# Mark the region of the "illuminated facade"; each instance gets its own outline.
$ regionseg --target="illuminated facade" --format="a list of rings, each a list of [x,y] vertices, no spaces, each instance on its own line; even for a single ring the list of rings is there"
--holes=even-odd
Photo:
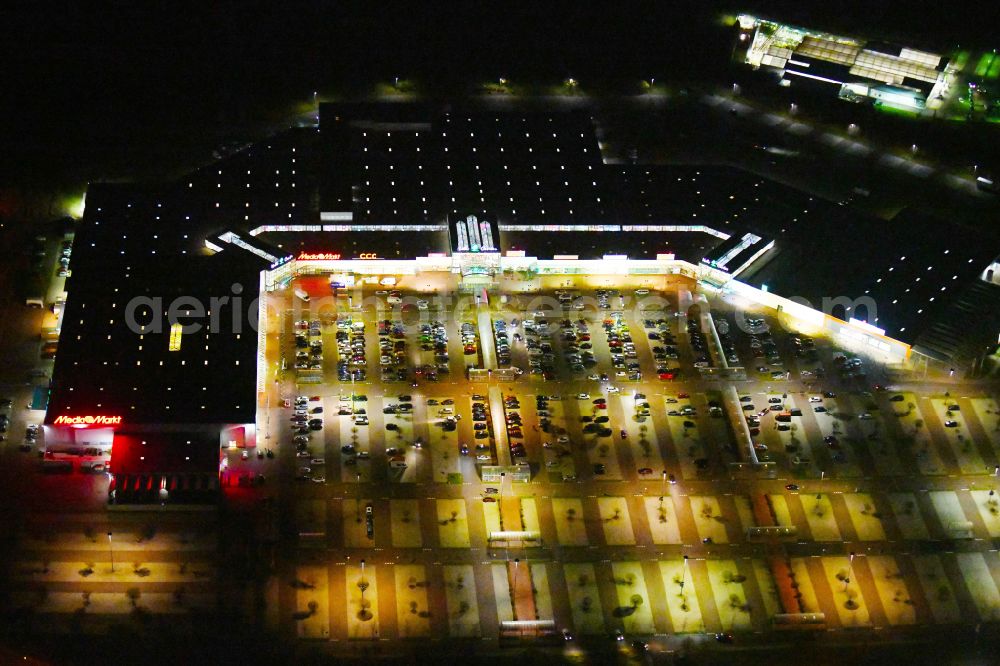
[[[776,71],[785,84],[805,83],[830,88],[843,99],[854,101],[869,99],[888,106],[910,109],[923,109],[928,99],[938,97],[945,88],[947,59],[941,55],[895,45],[829,34],[741,14],[739,18],[741,42],[746,45],[745,62],[756,68],[766,68]]]

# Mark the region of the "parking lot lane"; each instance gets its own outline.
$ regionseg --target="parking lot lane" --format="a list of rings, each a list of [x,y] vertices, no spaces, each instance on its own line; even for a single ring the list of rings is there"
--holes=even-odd
[[[709,468],[710,463],[700,437],[697,421],[693,420],[694,412],[689,398],[678,398],[676,394],[667,393],[663,397],[663,408],[666,411],[671,443],[680,462],[681,473],[685,479],[695,479],[701,477],[701,471]]]
[[[379,635],[380,612],[378,567],[373,564],[366,564],[363,575],[360,563],[347,563],[345,580],[346,594],[346,603],[341,607],[347,618],[347,637],[355,639],[377,639]]]
[[[903,625],[914,624],[916,620],[915,604],[911,597],[904,577],[894,557],[890,556],[869,556],[861,559],[862,566],[867,567],[870,573],[870,578],[876,588],[886,620],[891,625]]]
[[[796,502],[796,511],[797,515],[800,519],[797,521],[793,519],[788,500],[785,495],[773,494],[768,494],[767,498],[775,519],[776,524],[780,526],[795,526],[799,531],[799,536],[800,540],[807,538],[806,535],[810,533],[807,530],[808,526],[801,513],[801,506]]]
[[[616,617],[621,618],[625,633],[646,635],[655,633],[656,629],[653,621],[652,608],[643,570],[641,563],[636,561],[626,561],[624,562],[613,562],[611,566],[617,595],[617,603],[613,612]]]
[[[558,543],[563,546],[587,546],[590,542],[588,536],[582,501],[575,497],[558,497],[552,499],[552,511],[556,526],[556,531]]]
[[[903,393],[907,405],[913,405],[912,409],[905,411],[897,420],[902,436],[912,438],[913,443],[910,448],[914,453],[920,474],[924,476],[948,474],[948,461],[943,456],[942,451],[932,439],[919,400],[911,393]]]
[[[469,528],[466,510],[466,504],[464,499],[436,499],[436,510],[440,546],[446,548],[470,548]]]
[[[374,538],[368,538],[366,510],[369,505],[373,505],[372,500],[368,499],[345,498],[341,503],[341,512],[340,516],[343,530],[344,548],[369,548],[375,545]]]
[[[890,493],[887,498],[892,511],[893,521],[904,539],[913,540],[925,540],[930,539],[930,531],[928,525],[925,521],[921,504],[914,493]],[[935,522],[938,522],[935,516]]]
[[[943,538],[947,539],[966,538],[971,538],[973,534],[973,524],[969,519],[962,507],[956,492],[952,491],[933,491],[927,493],[933,509],[943,530]]]
[[[432,498],[425,498],[418,500],[419,508],[419,515],[421,539],[423,543],[423,548],[439,548],[441,543],[438,524],[436,500]]]
[[[443,575],[449,634],[452,638],[465,637],[479,637],[482,633],[480,625],[480,612],[476,588],[476,579],[472,565],[444,565],[443,570]]]
[[[539,437],[542,446],[545,468],[548,472],[547,477],[550,481],[560,482],[576,478],[578,469],[576,458],[583,458],[584,454],[574,443],[568,432],[564,407],[566,400],[557,400],[549,399],[545,405],[545,410],[536,410],[539,427]],[[526,395],[522,406],[536,400]],[[550,393],[542,393],[542,395],[553,395]],[[542,418],[549,420],[544,424]],[[537,413],[545,411],[544,415]],[[586,468],[581,465],[580,469]]]
[[[537,509],[537,505],[534,497],[520,497],[520,511],[524,530],[529,531],[540,532],[540,526]]]
[[[661,446],[657,435],[655,421],[651,416],[637,415],[637,405],[649,400],[636,400],[633,393],[627,393],[611,401],[619,416],[615,423],[621,426],[613,429],[618,433],[612,436],[621,439],[621,430],[625,431],[625,442],[630,450],[622,457],[629,461],[629,478],[635,478],[637,468],[651,470],[645,478],[653,478],[649,475],[657,475],[666,468],[661,452]],[[638,475],[641,479],[645,475]]]
[[[484,523],[484,528],[488,538],[491,533],[502,531],[503,527],[501,524],[501,516],[499,508],[499,503],[485,503],[479,502],[482,508]]]
[[[534,599],[537,617],[541,620],[551,620],[554,616],[552,597],[549,579],[549,570],[554,566],[546,563],[530,563],[531,586],[534,592]]]
[[[301,583],[296,589],[296,621],[297,637],[302,638],[330,638],[330,593],[327,567],[321,566],[301,565],[297,567],[295,577]]]
[[[966,515],[974,513],[977,515],[977,522],[982,522],[982,527],[991,538],[1000,537],[1000,498],[994,490],[974,490],[962,498]]]
[[[817,541],[841,541],[842,537],[833,508],[830,495],[822,494],[803,493],[796,496],[801,504],[804,515],[808,523],[812,538]]]
[[[843,627],[863,627],[872,624],[868,605],[870,601],[864,593],[864,587],[858,583],[862,572],[859,566],[859,558],[855,557],[853,565],[849,565],[849,557],[831,556],[818,558],[824,581],[830,590],[831,599]]]
[[[375,437],[369,439],[372,426],[355,425],[350,416],[339,416],[339,439],[341,452],[344,446],[352,447],[350,450],[360,453],[368,452],[368,459],[347,455],[341,457],[341,481],[347,483],[356,483],[360,474],[360,483],[368,483],[376,479],[384,478],[385,470],[384,455],[378,455],[384,453],[383,437]],[[356,463],[349,466],[342,463],[349,458],[354,458]]]
[[[589,394],[591,398],[571,400],[567,412],[570,422],[571,437],[575,438],[587,455],[587,459],[593,479],[603,481],[622,481],[622,462],[619,457],[619,451],[613,438],[614,434],[609,423],[598,423],[599,419],[608,418],[606,402],[597,404],[596,400],[607,400],[606,394],[594,392]],[[585,432],[592,424],[599,432]],[[591,422],[583,423],[582,418],[591,418]],[[574,407],[579,416],[573,419]]]
[[[690,496],[681,494],[671,494],[668,499],[674,501],[674,508],[679,527],[681,538],[683,543],[698,543],[702,538],[699,534],[699,527],[697,524]]]
[[[963,616],[959,604],[959,598],[939,555],[935,554],[910,555],[910,561],[934,621],[940,624],[947,624],[960,622]]]
[[[752,576],[753,582],[748,581],[744,588],[749,592],[748,598],[755,608],[763,609],[763,613],[754,613],[754,618],[763,619],[762,624],[767,624],[774,615],[783,611],[781,600],[771,569],[767,561],[760,559],[753,559],[749,564],[752,572],[747,572],[745,559],[740,565],[741,573],[748,576]]]
[[[428,445],[421,450],[420,457],[424,459],[429,455],[433,481],[439,483],[447,482],[449,474],[461,472],[461,456],[458,447],[460,439],[459,429],[450,430],[446,423],[447,416],[463,417],[458,423],[460,428],[464,422],[466,427],[470,427],[466,421],[471,419],[471,411],[465,412],[457,403],[465,401],[455,400],[450,394],[433,398],[439,405],[427,405],[425,398],[427,441]],[[474,447],[470,445],[469,456],[474,459]],[[449,405],[440,404],[449,401],[456,403]],[[451,411],[446,413],[446,409]]]
[[[514,612],[510,594],[511,586],[511,582],[508,576],[508,568],[505,562],[489,564],[489,570],[491,575],[494,601],[493,609],[495,610],[498,622],[510,621],[514,620]]]
[[[382,439],[386,449],[394,448],[400,452],[387,458],[391,461],[388,469],[390,481],[402,483],[417,483],[419,469],[425,466],[425,457],[415,445],[414,424],[414,414],[400,409],[400,405],[413,403],[403,403],[393,398],[369,399],[370,410],[378,410],[384,422],[382,429],[372,431],[382,433]],[[372,414],[372,426],[377,428],[376,415]],[[388,414],[382,414],[386,408],[396,411]],[[393,462],[397,465],[402,462],[406,467],[396,467]],[[426,477],[431,476],[425,472]]]
[[[747,601],[743,583],[747,578],[738,570],[735,560],[706,560],[705,565],[722,629],[726,631],[734,630],[739,631],[744,631],[751,628],[751,608]]]
[[[685,566],[681,557],[675,559],[658,561],[659,571],[667,603],[667,608],[673,632],[678,633],[700,633],[706,630],[697,594],[695,594],[695,583],[689,568]]]
[[[673,499],[669,496],[664,496],[662,500],[658,497],[647,497],[643,498],[651,536],[654,544],[677,544],[682,542],[677,518],[675,512]]]
[[[958,553],[954,556],[958,569],[961,573],[961,578],[973,600],[980,619],[987,622],[1000,620],[1000,596],[994,576],[991,570],[998,565],[996,553],[991,553],[971,552],[973,553]],[[986,557],[991,556],[989,565]]]
[[[871,495],[862,493],[846,493],[839,496],[831,496],[831,502],[838,517],[838,522],[847,540],[876,541],[884,541],[886,537],[882,516],[877,507],[875,499]],[[842,515],[842,511],[846,511],[848,520]],[[851,529],[847,529],[849,523]]]
[[[977,397],[958,402],[968,414],[970,410],[974,417],[968,419],[970,427],[977,442],[988,442],[993,455],[984,457],[995,465],[1000,463],[1000,407],[995,399],[984,397]]]
[[[822,590],[826,595],[822,605],[813,581],[813,577],[808,566],[810,559],[804,558],[791,558],[790,565],[800,606],[802,613],[823,612],[828,615],[827,624],[833,626],[838,626],[837,613],[828,602],[830,600],[829,587],[823,580],[822,569],[817,560],[815,564],[820,570],[819,580],[822,584]]]
[[[510,440],[507,434],[502,388],[495,386],[489,386],[488,394],[489,417],[492,421],[492,430],[494,445],[494,452],[496,464],[508,468],[512,463],[510,448]]]
[[[739,540],[745,540],[746,531],[749,527],[756,526],[751,502],[749,496],[740,494],[731,497],[739,522],[737,526],[740,534]]]
[[[397,564],[393,567],[394,582],[397,635],[402,638],[424,637],[431,635],[431,611],[428,601],[428,584],[427,573],[424,565],[407,565]]]
[[[961,411],[955,399],[932,398],[929,402],[933,410],[932,420],[936,420],[940,427],[932,427],[932,431],[937,439],[946,441],[957,462],[962,474],[980,474],[992,471],[993,466],[987,467],[983,456],[995,459],[985,442],[980,443],[974,440],[970,429],[968,415]]]
[[[564,578],[567,590],[575,632],[584,635],[599,635],[605,633],[605,621],[600,592],[597,586],[596,574],[594,564],[588,562],[578,563],[567,563],[563,565]]]
[[[726,527],[729,518],[723,515],[717,498],[713,496],[689,496],[691,513],[697,530],[699,539],[703,541],[708,540],[709,543],[728,543],[729,539]]]
[[[740,510],[738,510],[736,500],[739,496],[725,495],[719,495],[715,497],[718,506],[720,521],[726,533],[727,542],[741,542],[745,540],[746,528],[743,523],[743,516]],[[749,510],[749,504],[747,501],[747,507]]]
[[[632,545],[636,543],[631,518],[625,497],[602,497],[597,499],[598,510],[603,530],[605,544],[615,546]]]
[[[418,548],[423,546],[420,515],[419,501],[414,499],[392,499],[389,503],[389,513],[391,529],[391,541],[394,548]]]

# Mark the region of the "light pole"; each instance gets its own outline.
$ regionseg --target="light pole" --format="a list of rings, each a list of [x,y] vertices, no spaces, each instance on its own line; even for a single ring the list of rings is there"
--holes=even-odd
[[[851,579],[852,573],[852,566],[855,553],[850,551],[849,558],[849,563],[848,572],[844,582],[845,584],[844,591],[846,595],[849,583]]]
[[[500,527],[503,531],[503,512],[502,508],[504,487],[505,476],[505,472],[500,472],[500,488],[498,502],[498,508]]]
[[[684,590],[686,579],[687,572],[688,568],[688,556],[684,554],[682,565],[682,580],[680,583],[680,596],[684,598]]]
[[[115,570],[114,568],[113,551],[112,532],[108,530],[107,535],[109,542],[109,550],[111,562],[111,571],[113,574]]]
[[[662,472],[661,495],[659,499],[662,505],[665,495],[667,477],[668,475],[667,470],[663,469]]]
[[[357,488],[356,511],[356,519],[360,524],[361,518],[360,510],[361,496],[361,489],[360,485],[361,481],[361,474],[357,472],[356,476]],[[363,565],[363,559],[362,561],[362,567]]]
[[[519,558],[515,558],[514,563],[513,596],[514,596],[513,601],[514,611],[516,615],[517,580],[518,572]]]

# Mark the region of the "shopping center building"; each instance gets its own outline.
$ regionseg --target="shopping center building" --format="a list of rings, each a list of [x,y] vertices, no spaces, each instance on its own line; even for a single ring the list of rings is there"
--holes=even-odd
[[[868,100],[888,106],[911,110],[924,108],[928,100],[943,96],[948,84],[946,73],[947,58],[938,54],[884,42],[831,34],[812,29],[801,28],[743,14],[739,18],[741,52],[746,62],[755,68],[763,68],[776,72],[783,85],[804,85],[828,90],[843,99],[853,101]]]
[[[368,283],[411,285],[416,290],[446,288],[493,297],[510,276],[522,276],[521,289],[543,289],[574,276],[590,283],[659,286],[677,280],[739,306],[776,310],[806,332],[830,334],[843,346],[893,364],[911,364],[923,355],[917,340],[949,301],[982,275],[994,256],[950,233],[931,261],[907,234],[907,221],[893,227],[731,167],[626,165],[605,159],[596,118],[587,110],[530,113],[399,104],[323,104],[320,127],[286,132],[160,187],[92,185],[79,229],[45,428],[45,445],[54,454],[110,447],[113,502],[209,501],[218,488],[221,449],[256,447],[261,400],[268,377],[263,355],[267,326],[262,295],[292,289],[295,278],[318,275],[350,294]],[[890,233],[900,240],[862,247],[838,236],[849,223],[862,234]]]

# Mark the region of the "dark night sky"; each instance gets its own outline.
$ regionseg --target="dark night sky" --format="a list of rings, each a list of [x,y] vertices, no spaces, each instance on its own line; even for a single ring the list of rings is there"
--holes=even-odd
[[[971,7],[994,15],[971,15],[942,6],[932,22],[920,3],[852,0],[834,3],[778,1],[716,4],[691,0],[660,2],[499,3],[246,1],[130,3],[126,2],[15,2],[0,3],[0,62],[4,62],[0,103],[0,180],[30,180],[64,172],[101,177],[139,159],[152,164],[169,162],[172,154],[211,146],[238,133],[242,124],[257,122],[316,88],[327,93],[362,89],[366,84],[398,75],[415,78],[440,90],[459,90],[465,83],[503,75],[513,79],[558,80],[570,75],[585,81],[610,83],[650,76],[666,79],[711,78],[725,71],[729,41],[716,19],[722,11],[756,6],[769,15],[819,26],[864,32],[893,31],[950,44],[958,36],[996,27],[996,10],[981,2]]]

